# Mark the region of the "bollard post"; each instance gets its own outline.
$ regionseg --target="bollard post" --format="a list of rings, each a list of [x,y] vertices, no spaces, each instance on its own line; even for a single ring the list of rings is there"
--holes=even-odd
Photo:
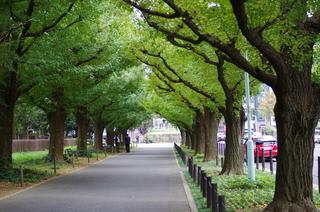
[[[74,168],[75,167],[74,162],[74,153],[72,153],[72,167]]]
[[[89,164],[90,162],[90,157],[88,151],[87,152],[87,158]]]
[[[219,166],[219,156],[217,154],[216,159],[216,166]]]
[[[197,184],[199,187],[201,180],[201,166],[198,167],[197,180]]]
[[[217,189],[217,185],[218,184],[214,183],[211,185],[212,191],[211,189],[212,197],[212,212],[218,212],[218,198]]]
[[[189,156],[188,159],[188,163],[187,163],[189,175],[190,175],[190,171],[191,173],[190,169],[190,165],[191,161]]]
[[[318,155],[318,192],[320,192],[320,158]]]
[[[204,177],[204,172],[205,174],[204,170],[201,170],[201,174],[200,183],[200,190],[202,193],[204,186],[204,179],[203,181]]]
[[[212,201],[211,194],[211,183],[212,179],[211,177],[207,177],[207,190],[206,194],[207,202],[207,208],[211,208]]]
[[[226,211],[225,207],[226,209],[225,204],[225,198],[222,194],[221,196],[218,196],[219,211],[220,212],[225,212]]]
[[[58,173],[56,171],[57,168],[56,165],[56,157],[54,152],[53,159],[53,164],[54,168],[53,166],[54,170],[54,174]]]
[[[272,150],[269,150],[270,162],[270,171],[273,176],[273,163]]]
[[[224,163],[224,157],[221,157],[221,167],[223,167]]]
[[[262,150],[262,171],[265,171],[265,155],[264,148],[260,149]]]
[[[20,186],[23,187],[24,187],[24,174],[23,165],[20,165]]]
[[[205,197],[206,197],[207,187],[207,175],[208,174],[204,173],[203,180],[203,185],[202,196]]]
[[[258,171],[259,167],[259,159],[258,148],[256,148],[256,168]]]
[[[197,174],[197,166],[195,163],[193,166],[193,181],[196,182],[197,177],[196,172]]]

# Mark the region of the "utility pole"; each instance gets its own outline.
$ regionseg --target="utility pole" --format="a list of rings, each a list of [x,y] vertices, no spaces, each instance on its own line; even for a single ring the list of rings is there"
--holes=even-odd
[[[245,90],[246,96],[247,114],[247,118],[248,132],[247,151],[247,156],[248,174],[248,178],[253,181],[255,181],[255,176],[254,157],[254,151],[252,138],[251,125],[251,119],[250,100],[250,92],[249,79],[249,75],[246,71],[245,74]],[[247,52],[246,54],[246,59],[247,57]]]

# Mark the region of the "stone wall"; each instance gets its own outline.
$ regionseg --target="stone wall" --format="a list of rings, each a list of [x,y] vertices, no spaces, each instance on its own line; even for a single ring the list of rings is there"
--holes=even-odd
[[[146,142],[148,140],[153,142],[151,143],[168,143],[181,142],[181,137],[180,133],[148,133],[148,134],[144,136],[143,142]]]

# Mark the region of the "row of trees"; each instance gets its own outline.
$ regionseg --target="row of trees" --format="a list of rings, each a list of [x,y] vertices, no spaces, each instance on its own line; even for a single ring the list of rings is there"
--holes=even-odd
[[[128,128],[136,126],[149,116],[139,102],[144,95],[143,81],[144,77],[143,69],[130,54],[131,46],[135,45],[140,38],[137,34],[134,22],[129,12],[116,2],[110,1],[71,1],[47,2],[35,0],[25,0],[23,1],[6,1],[0,4],[1,23],[0,30],[0,170],[12,169],[12,138],[16,105],[26,104],[38,108],[43,112],[49,126],[50,141],[49,158],[54,156],[59,160],[63,160],[63,144],[66,118],[70,114],[74,115],[78,130],[78,149],[86,151],[87,145],[87,133],[90,121],[92,123],[95,133],[96,148],[102,148],[102,138],[103,128],[107,127],[110,137],[116,128],[118,134],[124,133]],[[137,35],[134,39],[128,41],[128,36]]]
[[[317,211],[313,201],[312,174],[314,141],[314,130],[320,115],[319,64],[320,1],[299,1],[293,0],[269,1],[261,1],[223,0],[214,2],[210,1],[174,0],[122,0],[138,11],[146,24],[155,30],[152,35],[161,34],[172,46],[159,52],[159,46],[156,41],[152,45],[144,46],[138,59],[152,68],[152,85],[156,87],[151,101],[159,102],[158,97],[165,98],[171,111],[161,109],[157,107],[158,112],[176,124],[186,132],[185,138],[188,145],[197,150],[204,148],[195,141],[203,140],[205,145],[208,133],[201,133],[207,129],[206,124],[196,127],[209,117],[214,117],[219,121],[219,114],[223,115],[227,126],[227,138],[226,161],[221,174],[241,173],[243,160],[240,136],[244,118],[241,104],[243,93],[242,78],[244,70],[257,80],[270,86],[274,91],[276,98],[276,104],[274,109],[277,126],[278,148],[278,156],[276,180],[274,199],[265,210],[270,211]],[[211,76],[215,78],[220,84],[211,81]],[[207,65],[198,61],[203,60]]]

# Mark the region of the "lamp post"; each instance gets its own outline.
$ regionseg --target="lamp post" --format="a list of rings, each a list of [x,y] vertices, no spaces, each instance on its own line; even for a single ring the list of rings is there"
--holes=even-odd
[[[249,75],[246,71],[245,73],[245,90],[246,96],[247,114],[247,118],[248,132],[247,151],[247,156],[248,174],[248,178],[253,181],[255,180],[255,176],[254,159],[254,155],[253,150],[254,152],[251,130],[251,120],[250,101],[250,94],[249,79]]]

